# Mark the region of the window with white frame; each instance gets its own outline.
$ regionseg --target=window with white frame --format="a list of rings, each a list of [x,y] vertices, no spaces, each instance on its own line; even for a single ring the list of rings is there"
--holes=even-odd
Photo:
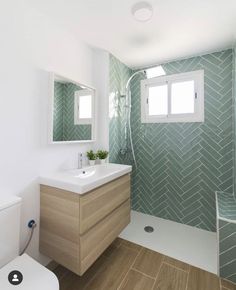
[[[171,75],[142,80],[141,83],[141,115],[143,123],[157,123],[180,122],[204,122],[204,71],[202,70]]]
[[[82,89],[84,90],[79,90],[75,92],[74,99],[74,123],[75,125],[84,124],[91,124],[92,122],[92,115],[93,105],[92,107],[93,101],[93,91],[86,89]]]

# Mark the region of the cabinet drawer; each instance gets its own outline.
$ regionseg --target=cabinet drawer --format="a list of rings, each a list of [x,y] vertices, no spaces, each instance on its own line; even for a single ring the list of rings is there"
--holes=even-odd
[[[130,221],[130,199],[129,199],[121,205],[110,214],[82,236],[80,238],[81,267],[80,271],[82,275],[93,263],[112,242],[129,223]]]
[[[85,195],[80,197],[80,234],[83,234],[89,230],[93,226],[105,217],[125,201],[130,198],[130,175],[126,175],[121,177],[101,187],[90,192]]]

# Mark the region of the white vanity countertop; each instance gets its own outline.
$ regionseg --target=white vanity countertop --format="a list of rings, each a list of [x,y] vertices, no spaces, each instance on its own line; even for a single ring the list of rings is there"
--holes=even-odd
[[[131,172],[132,170],[132,166],[128,165],[115,164],[111,163],[107,163],[99,165],[85,167],[81,169],[58,171],[40,176],[39,183],[45,185],[62,189],[80,194],[83,194],[107,183],[113,180]]]

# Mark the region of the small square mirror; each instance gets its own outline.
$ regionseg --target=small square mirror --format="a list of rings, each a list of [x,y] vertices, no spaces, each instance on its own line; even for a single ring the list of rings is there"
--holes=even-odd
[[[95,89],[53,73],[51,75],[51,84],[52,88],[51,92],[50,113],[49,139],[50,143],[62,143],[89,142],[93,142],[94,138],[95,104]]]

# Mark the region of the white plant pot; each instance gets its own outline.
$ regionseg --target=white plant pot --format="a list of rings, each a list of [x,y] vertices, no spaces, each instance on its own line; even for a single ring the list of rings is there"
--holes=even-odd
[[[90,166],[94,166],[95,164],[95,160],[89,160],[89,164]]]
[[[106,159],[98,159],[100,160],[100,164],[105,164],[106,163]]]

